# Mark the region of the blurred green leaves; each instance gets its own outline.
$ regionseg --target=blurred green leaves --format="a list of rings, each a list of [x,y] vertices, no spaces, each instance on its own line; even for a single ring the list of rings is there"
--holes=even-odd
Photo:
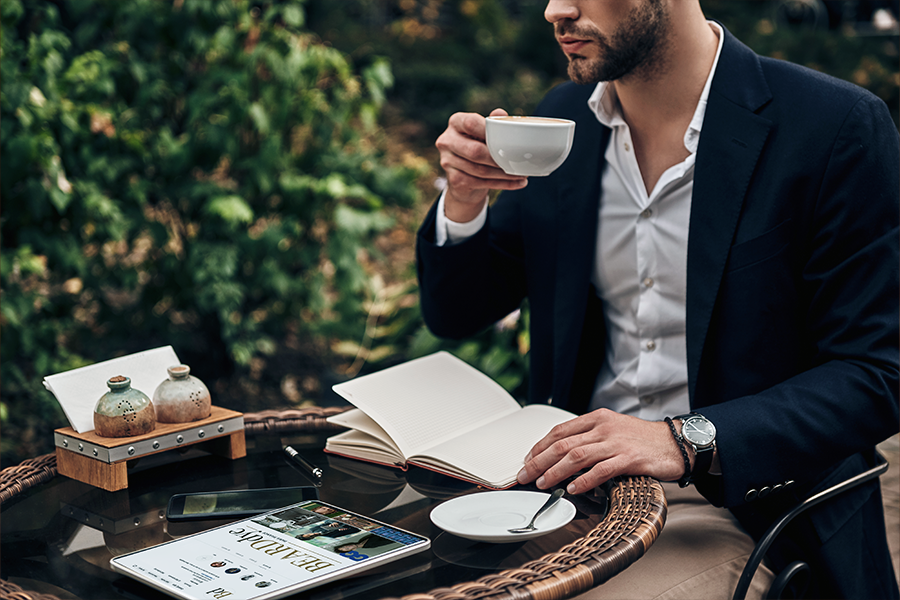
[[[246,366],[255,356],[273,352],[284,333],[361,340],[367,315],[364,305],[373,295],[371,261],[359,261],[359,252],[394,222],[388,210],[415,202],[417,169],[387,166],[382,149],[370,139],[393,78],[388,61],[374,58],[358,71],[340,51],[322,44],[307,29],[303,1],[133,0],[129,2],[5,0],[2,16],[0,191],[3,197],[2,224],[2,413],[25,427],[26,413],[62,416],[39,382],[45,375],[158,343],[172,344],[184,355],[202,355],[218,343],[233,363]]]
[[[219,218],[236,230],[242,225],[250,224],[253,221],[254,215],[252,208],[242,197],[234,195],[220,196],[211,199],[204,207],[204,212],[210,216]]]

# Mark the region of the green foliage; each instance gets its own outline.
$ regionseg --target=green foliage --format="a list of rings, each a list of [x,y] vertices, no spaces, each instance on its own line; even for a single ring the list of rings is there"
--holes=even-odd
[[[407,117],[425,125],[431,142],[443,130],[452,111],[465,110],[488,111],[501,105],[514,114],[524,114],[530,110],[552,83],[565,76],[565,59],[556,46],[551,26],[542,19],[545,0],[346,0],[338,4],[331,0],[309,0],[310,25],[336,47],[355,55],[373,54],[388,56],[395,66],[396,85],[389,94],[390,101]]]
[[[342,0],[308,0],[311,27],[339,48],[362,56],[372,53],[392,58],[397,82],[388,98],[406,117],[425,124],[429,143],[444,129],[450,114],[463,110],[485,113],[499,106],[516,115],[529,113],[549,88],[567,79],[565,58],[553,38],[552,27],[543,17],[546,0]],[[742,41],[762,55],[786,59],[853,82],[869,89],[888,103],[897,123],[900,104],[897,35],[868,35],[866,28],[855,29],[847,22],[813,29],[790,28],[774,19],[782,0],[701,0],[701,6],[708,17],[721,21]]]
[[[842,22],[828,27],[827,19],[817,27],[791,27],[777,19],[778,2],[763,2],[724,0],[703,0],[703,7],[708,15],[719,20],[740,40],[761,55],[794,62],[856,84],[869,90],[886,102],[896,123],[900,122],[900,65],[898,61],[898,39],[896,35],[874,34],[866,23]],[[849,19],[852,13],[848,10],[844,18]]]
[[[438,339],[425,328],[420,329],[414,338],[409,351],[410,357],[423,356],[439,350],[447,350],[480,370],[495,380],[518,399],[523,402],[527,396],[527,382],[528,354],[530,347],[528,328],[528,311],[527,306],[519,311],[515,312],[489,329],[468,340],[456,342]]]
[[[387,60],[371,56],[358,72],[343,53],[320,42],[307,29],[303,1],[132,0],[128,2],[4,0],[2,19],[2,178],[2,309],[2,369],[4,452],[10,451],[11,430],[30,427],[32,418],[63,425],[59,409],[39,381],[48,374],[158,344],[172,344],[181,356],[218,356],[226,363],[245,365],[255,356],[273,352],[285,333],[359,339],[365,328],[364,302],[371,297],[371,262],[359,259],[375,235],[391,226],[390,206],[410,207],[416,199],[414,168],[387,166],[374,128],[393,76]]]
[[[345,375],[354,376],[363,371],[377,370],[394,363],[444,350],[452,353],[489,375],[521,402],[527,397],[527,372],[530,341],[528,326],[529,313],[527,304],[493,326],[473,337],[462,341],[454,341],[437,338],[423,324],[418,302],[418,287],[412,282],[403,282],[379,288],[373,301],[367,305],[369,313],[366,332],[361,343],[345,341],[332,347],[333,352],[353,360]]]

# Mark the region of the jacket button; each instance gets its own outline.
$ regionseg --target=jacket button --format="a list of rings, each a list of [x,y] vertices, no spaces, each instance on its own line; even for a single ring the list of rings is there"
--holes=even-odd
[[[746,493],[745,498],[744,498],[746,502],[751,502],[757,498],[758,494],[758,493],[756,489],[751,489]]]
[[[771,492],[771,488],[769,486],[765,486],[759,490],[758,497],[760,499],[764,498]]]
[[[783,484],[777,484],[773,486],[771,491],[774,493],[779,491],[784,487]]]

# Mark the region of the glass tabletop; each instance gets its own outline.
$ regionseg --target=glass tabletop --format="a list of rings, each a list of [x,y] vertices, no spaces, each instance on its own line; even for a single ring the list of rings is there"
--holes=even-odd
[[[317,492],[321,500],[431,538],[431,549],[366,572],[301,593],[307,599],[396,597],[473,580],[490,573],[517,567],[555,551],[585,535],[605,518],[610,506],[603,488],[588,496],[567,497],[576,507],[576,516],[567,526],[539,538],[500,544],[466,540],[438,529],[429,518],[432,508],[451,498],[484,491],[472,485],[416,467],[406,471],[326,454],[322,451],[327,434],[299,435],[247,437],[247,457],[231,460],[193,449],[166,452],[129,462],[129,488],[111,493],[62,476],[20,494],[2,505],[0,568],[1,577],[27,590],[67,598],[163,598],[160,593],[111,571],[109,558],[234,521],[218,519],[179,523],[166,521],[165,510],[170,497],[177,493],[313,485],[313,481],[283,454],[283,445],[289,444],[324,472]]]

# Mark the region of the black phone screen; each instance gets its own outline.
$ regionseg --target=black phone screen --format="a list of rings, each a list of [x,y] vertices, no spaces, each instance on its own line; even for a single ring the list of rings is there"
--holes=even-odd
[[[265,512],[306,500],[313,500],[318,498],[317,488],[310,486],[296,487],[241,490],[230,490],[172,495],[167,508],[166,518],[171,521],[250,516]]]

